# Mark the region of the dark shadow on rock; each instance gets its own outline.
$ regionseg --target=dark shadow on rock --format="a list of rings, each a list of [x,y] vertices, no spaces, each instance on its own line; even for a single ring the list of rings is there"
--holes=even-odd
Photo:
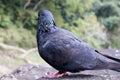
[[[63,77],[50,79],[44,78],[40,78],[36,80],[106,80],[104,77],[100,76],[93,75],[79,74],[69,74],[71,75],[67,75]]]
[[[92,75],[80,74],[73,74],[65,76],[62,78],[76,78],[74,77],[86,78],[97,77],[96,75]]]

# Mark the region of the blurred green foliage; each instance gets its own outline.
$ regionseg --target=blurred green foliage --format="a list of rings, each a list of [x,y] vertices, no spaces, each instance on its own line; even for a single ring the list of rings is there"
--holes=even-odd
[[[120,48],[120,40],[119,42],[120,36],[119,37],[120,31],[120,1],[118,0],[98,0],[100,1],[96,1],[93,3],[94,7],[93,10],[95,13],[97,17],[99,22],[101,23],[99,24],[103,24],[107,30],[107,37],[110,43],[109,45],[110,45],[115,48]]]
[[[50,10],[53,14],[55,18],[56,22],[58,26],[69,30],[71,31],[79,37],[81,38],[90,44],[99,49],[104,46],[109,47],[107,46],[111,46],[115,48],[120,48],[120,40],[119,42],[120,36],[119,37],[120,27],[120,1],[118,0],[38,0],[40,1],[34,0],[1,0],[0,3],[0,42],[1,42],[22,47],[24,48],[28,48],[35,47],[36,45],[36,37],[37,21],[35,20],[37,16],[37,12],[41,9],[46,9]]]

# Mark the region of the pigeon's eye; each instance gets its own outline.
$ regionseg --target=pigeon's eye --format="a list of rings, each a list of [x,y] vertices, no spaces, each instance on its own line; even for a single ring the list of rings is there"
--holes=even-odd
[[[39,16],[44,16],[44,14],[40,14]]]

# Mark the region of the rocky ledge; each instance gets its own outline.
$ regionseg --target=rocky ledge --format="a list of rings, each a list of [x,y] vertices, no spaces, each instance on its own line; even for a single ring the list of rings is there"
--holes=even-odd
[[[48,79],[42,78],[42,76],[49,75],[53,73],[58,72],[56,70],[51,67],[42,66],[40,65],[26,64],[27,65],[23,65],[18,68],[15,70],[10,74],[6,74],[1,77],[0,80],[50,80]],[[66,76],[65,76],[61,78],[51,79],[52,80],[120,80],[120,73],[115,71],[109,70],[91,70],[87,71],[83,71],[78,73],[67,73],[70,75]],[[102,52],[107,53],[108,53],[113,56],[119,58],[120,58],[120,51],[115,49],[113,51],[113,49],[111,50],[102,50]]]

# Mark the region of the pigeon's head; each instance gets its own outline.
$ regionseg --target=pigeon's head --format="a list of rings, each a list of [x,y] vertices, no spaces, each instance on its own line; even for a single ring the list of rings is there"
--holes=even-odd
[[[51,12],[47,10],[40,10],[38,13],[38,18],[37,19],[39,24],[47,25],[52,24],[54,24],[54,18]]]

